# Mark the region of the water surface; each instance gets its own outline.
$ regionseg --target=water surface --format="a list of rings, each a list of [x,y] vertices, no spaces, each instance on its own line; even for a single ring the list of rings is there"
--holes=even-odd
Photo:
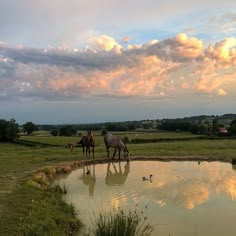
[[[160,236],[225,236],[236,236],[236,168],[229,163],[213,162],[194,162],[187,161],[181,162],[139,161],[102,164],[87,166],[74,171],[65,178],[60,180],[60,184],[65,184],[68,188],[68,192],[65,197],[67,202],[75,205],[79,218],[89,225],[94,212],[113,208],[132,209],[143,211],[155,228],[153,235]],[[151,173],[153,175],[152,180],[143,181],[142,176],[148,177]]]

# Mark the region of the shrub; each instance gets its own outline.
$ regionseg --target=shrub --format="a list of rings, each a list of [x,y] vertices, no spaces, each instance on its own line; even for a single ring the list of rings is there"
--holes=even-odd
[[[118,209],[120,210],[115,211],[117,210],[110,211],[103,213],[99,213],[95,220],[92,221],[92,228],[90,231],[91,234],[95,236],[148,236],[152,233],[153,229],[153,225],[152,227],[147,221],[147,218],[143,216],[143,213],[138,214],[137,211],[130,211],[126,213],[122,210]]]
[[[13,141],[17,138],[17,134],[19,130],[18,125],[15,121],[16,120],[12,119],[10,121],[2,120],[4,119],[0,120],[0,141]]]
[[[107,134],[107,130],[103,129],[101,133],[102,136],[105,136]]]
[[[57,129],[52,129],[50,132],[51,135],[54,136],[58,136],[59,132],[59,130]]]

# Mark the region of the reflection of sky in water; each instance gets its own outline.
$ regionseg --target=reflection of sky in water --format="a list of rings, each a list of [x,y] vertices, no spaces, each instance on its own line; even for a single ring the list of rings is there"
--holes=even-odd
[[[228,163],[212,162],[170,162],[148,161],[134,161],[129,163],[124,162],[116,163],[93,165],[74,171],[65,179],[60,181],[68,187],[67,201],[75,205],[79,215],[82,215],[84,220],[89,222],[90,216],[99,210],[120,207],[126,209],[133,209],[144,210],[150,221],[156,225],[154,235],[193,235],[236,236],[235,220],[236,216],[236,171],[232,165]],[[153,181],[142,181],[142,176],[148,176],[153,173]]]

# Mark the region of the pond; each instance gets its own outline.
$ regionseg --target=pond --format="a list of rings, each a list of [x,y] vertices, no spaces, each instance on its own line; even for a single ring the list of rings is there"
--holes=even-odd
[[[66,202],[72,203],[75,207],[80,219],[82,219],[86,225],[89,225],[94,212],[116,208],[128,209],[142,211],[147,216],[150,223],[154,225],[155,229],[152,235],[159,236],[220,236],[224,235],[231,236],[236,236],[236,167],[229,163],[215,162],[174,161],[170,162],[152,161],[132,161],[130,162],[118,162],[85,166],[72,172],[65,178],[59,180],[60,184],[64,185],[68,188],[68,192],[65,196]],[[143,181],[143,176],[149,177],[150,174],[154,175],[151,180]]]

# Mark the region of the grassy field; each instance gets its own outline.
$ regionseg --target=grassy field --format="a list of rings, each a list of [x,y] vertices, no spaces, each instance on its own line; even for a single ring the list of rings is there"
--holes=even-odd
[[[83,159],[82,149],[78,147],[72,152],[66,147],[67,143],[79,141],[80,137],[67,137],[35,136],[22,136],[19,140],[29,141],[36,144],[33,146],[5,143],[0,143],[0,164],[1,168],[0,177],[0,235],[25,235],[33,235],[29,232],[47,230],[53,229],[56,233],[58,229],[54,222],[60,222],[60,226],[70,224],[75,225],[73,211],[69,206],[59,207],[54,207],[56,200],[61,198],[51,190],[46,191],[40,190],[28,185],[27,182],[35,172],[47,166],[55,166],[61,163],[74,161]],[[131,140],[138,137],[149,139],[147,137],[164,138],[172,138],[174,142],[163,142],[132,144],[128,144],[128,148],[132,157],[133,156],[207,156],[224,157],[229,159],[236,157],[236,139],[204,140],[192,140],[193,135],[186,133],[183,134],[179,133],[137,132],[129,133],[120,132],[116,134],[122,137],[126,136]],[[95,158],[106,158],[105,146],[103,142],[103,138],[98,131],[95,135],[96,143]],[[190,140],[180,141],[175,141],[184,137]],[[56,206],[64,205],[59,200]],[[63,217],[57,219],[58,214]],[[46,144],[42,147],[40,143]],[[45,229],[41,227],[49,227]]]
[[[130,142],[135,139],[142,139],[146,140],[151,139],[168,139],[172,140],[185,139],[190,139],[204,137],[206,136],[202,135],[193,135],[190,133],[162,132],[158,132],[155,130],[149,130],[151,131],[147,131],[125,132],[113,132],[113,134],[119,136],[123,138],[126,137],[128,138]],[[36,132],[29,136],[22,136],[21,135],[20,140],[30,141],[31,142],[38,142],[38,143],[54,145],[63,146],[70,142],[79,142],[82,136],[74,137],[63,137],[59,136],[53,137],[55,136],[50,136],[47,132],[43,132],[44,135],[41,133]],[[93,132],[93,134],[96,140],[96,145],[99,146],[104,144],[103,137],[102,135],[101,137],[101,132]],[[82,135],[86,135],[85,131]]]

